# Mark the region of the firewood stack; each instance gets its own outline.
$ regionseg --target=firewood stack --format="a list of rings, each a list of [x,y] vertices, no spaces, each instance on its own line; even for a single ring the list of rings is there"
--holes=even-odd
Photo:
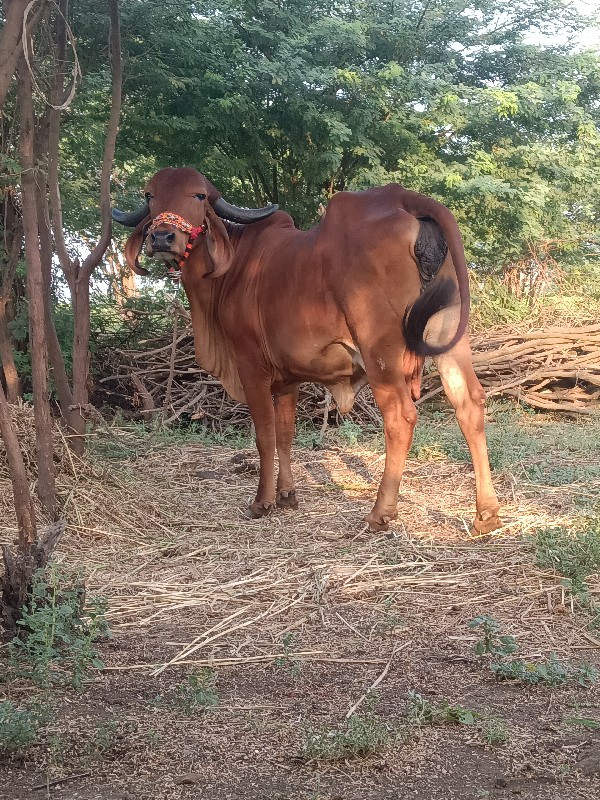
[[[537,409],[574,414],[600,414],[600,324],[577,327],[560,327],[529,331],[524,328],[500,329],[472,336],[474,368],[489,396],[511,397]],[[144,350],[114,351],[104,361],[104,373],[109,368],[113,374],[102,376],[97,385],[100,394],[111,404],[119,404],[141,418],[150,418],[159,413],[167,423],[182,419],[202,420],[218,431],[223,423],[229,425],[248,421],[248,408],[231,400],[222,389],[219,382],[196,365],[189,317],[182,308],[177,335],[145,342]],[[315,422],[337,413],[331,397],[323,388],[306,384],[301,393],[298,418]],[[362,423],[381,423],[379,414],[368,389],[358,397],[350,418]],[[420,403],[442,393],[439,376],[432,363],[426,363]]]

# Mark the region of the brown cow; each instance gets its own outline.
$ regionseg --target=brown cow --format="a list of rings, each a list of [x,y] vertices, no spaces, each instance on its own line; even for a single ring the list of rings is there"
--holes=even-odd
[[[418,395],[423,356],[432,355],[442,376],[443,386],[471,451],[476,479],[476,531],[483,534],[500,526],[498,500],[492,484],[484,428],[484,392],[473,370],[468,336],[469,290],[465,257],[458,226],[451,212],[439,202],[396,185],[334,195],[317,226],[307,231],[297,230],[291,217],[274,206],[258,210],[240,209],[225,202],[213,185],[194,168],[161,169],[146,185],[147,205],[135,213],[112,212],[116,220],[135,229],[125,247],[127,262],[134,271],[146,275],[137,262],[144,245],[147,255],[177,263],[190,305],[197,363],[219,379],[232,398],[248,404],[254,422],[260,461],[259,486],[249,512],[257,518],[270,512],[273,506],[298,507],[290,460],[299,384],[312,381],[328,387],[341,413],[349,412],[357,392],[369,382],[384,419],[386,462],[375,505],[366,519],[373,530],[384,530],[396,516],[399,486],[417,418],[414,400]],[[274,478],[275,448],[280,459],[277,483]]]

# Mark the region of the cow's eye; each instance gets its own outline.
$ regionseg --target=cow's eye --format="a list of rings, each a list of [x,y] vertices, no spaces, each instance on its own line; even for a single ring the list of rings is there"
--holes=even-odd
[[[202,193],[198,193],[194,196],[200,200],[202,200],[206,199],[206,194]]]
[[[146,192],[145,194],[145,198],[147,202],[151,202],[150,201],[153,197],[153,196],[150,192]]]

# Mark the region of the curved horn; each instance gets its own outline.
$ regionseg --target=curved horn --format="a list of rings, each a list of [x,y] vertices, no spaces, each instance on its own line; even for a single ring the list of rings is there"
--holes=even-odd
[[[251,209],[241,208],[228,203],[221,196],[212,203],[215,212],[222,218],[233,222],[245,224],[257,222],[270,216],[278,210],[278,204],[273,204],[260,209]]]
[[[131,212],[124,212],[117,209],[112,209],[112,219],[124,226],[135,228],[146,216],[150,215],[149,205],[146,204],[138,210]]]

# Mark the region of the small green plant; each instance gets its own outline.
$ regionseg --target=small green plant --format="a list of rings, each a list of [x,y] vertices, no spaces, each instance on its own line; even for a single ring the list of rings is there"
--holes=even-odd
[[[589,575],[600,571],[600,516],[597,510],[595,514],[586,520],[584,527],[576,531],[568,531],[563,528],[540,531],[535,541],[536,564],[543,568],[553,568],[564,576],[562,582],[581,608],[585,609],[590,616],[588,626],[591,631],[600,628],[600,606],[594,602],[586,581]]]
[[[348,419],[344,419],[335,431],[336,437],[341,443],[351,446],[354,446],[359,443],[363,435],[363,430],[360,425]]]
[[[276,658],[274,662],[276,668],[278,669],[287,671],[292,678],[297,678],[300,674],[302,668],[302,664],[300,660],[293,657],[292,648],[294,641],[294,634],[290,633],[286,633],[282,638],[282,643],[283,655]]]
[[[105,760],[119,760],[127,751],[129,746],[128,739],[131,734],[137,732],[137,723],[112,717],[97,726],[92,736],[85,745],[86,762],[90,763]]]
[[[366,757],[376,752],[380,752],[390,745],[396,735],[392,729],[373,714],[362,715],[354,714],[342,726],[332,729],[324,725],[313,727],[307,729],[301,755],[305,759],[309,761],[317,760],[332,761]]]
[[[596,516],[588,521],[583,529],[576,531],[572,531],[561,528],[543,530],[538,532],[535,542],[535,553],[536,565],[542,568],[552,568],[571,581],[573,593],[588,591],[585,581],[588,576],[600,570],[600,522]]]
[[[562,686],[571,681],[575,681],[582,687],[588,687],[597,680],[598,674],[596,669],[589,665],[585,664],[580,667],[571,667],[560,662],[554,653],[548,660],[535,663],[516,659],[506,662],[492,663],[490,666],[497,678],[505,680],[514,680],[533,685],[540,684],[550,687]]]
[[[475,652],[477,656],[490,655],[497,655],[504,656],[509,655],[517,650],[517,645],[514,637],[507,635],[500,635],[499,632],[501,626],[497,621],[488,616],[480,615],[469,623],[469,629],[478,629],[482,632],[482,637],[475,645]]]
[[[478,713],[465,708],[459,705],[452,705],[445,700],[436,705],[430,702],[419,693],[413,690],[409,690],[408,695],[407,722],[410,728],[417,728],[429,725],[441,725],[452,724],[473,725],[482,716]]]
[[[0,701],[0,751],[12,751],[24,748],[36,741],[39,723],[38,715],[26,708],[20,708],[10,701]]]
[[[597,680],[598,674],[595,668],[587,664],[576,667],[562,664],[555,654],[551,654],[549,659],[539,662],[526,662],[520,659],[510,660],[506,657],[519,650],[513,637],[499,634],[500,625],[490,617],[482,615],[469,622],[470,629],[481,628],[484,637],[475,644],[475,651],[478,656],[490,655],[495,656],[496,660],[489,662],[489,667],[499,680],[514,680],[530,684],[540,684],[552,687],[560,686],[574,680],[582,687],[588,687]]]
[[[387,636],[392,634],[405,626],[403,618],[397,613],[394,607],[394,597],[387,597],[383,602],[383,618],[375,625],[374,630],[382,636]]]
[[[600,721],[590,718],[573,716],[565,717],[565,723],[569,725],[578,726],[584,727],[589,730],[600,730]]]
[[[210,668],[205,668],[197,672],[193,673],[188,677],[187,682],[176,687],[175,692],[175,706],[184,713],[191,716],[198,711],[219,705],[220,701],[215,688],[216,676],[215,671]]]
[[[68,684],[80,690],[92,669],[102,669],[104,665],[97,653],[94,644],[99,638],[108,636],[109,632],[105,617],[106,601],[99,599],[90,600],[87,611],[83,610],[83,588],[73,582],[73,578],[53,567],[48,570],[39,570],[34,573],[30,604],[22,608],[20,621],[21,632],[9,645],[9,659],[11,666],[18,675],[26,677],[42,688]]]
[[[483,737],[488,745],[502,745],[507,743],[510,737],[510,733],[506,722],[498,717],[492,716],[485,718],[482,723],[481,729]]]

